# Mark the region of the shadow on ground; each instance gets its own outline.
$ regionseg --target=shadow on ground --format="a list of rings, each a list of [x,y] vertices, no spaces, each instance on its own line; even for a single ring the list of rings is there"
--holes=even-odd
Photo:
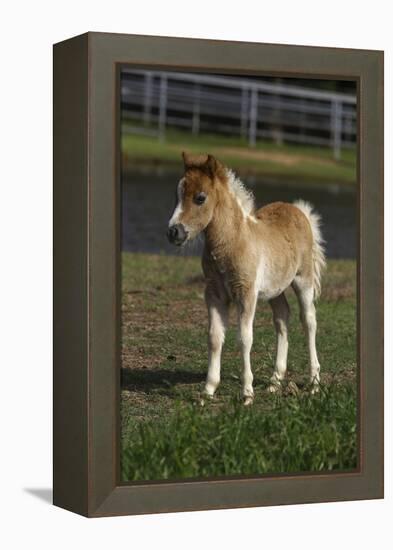
[[[192,384],[199,383],[205,380],[206,376],[206,373],[202,373],[180,370],[172,371],[164,369],[151,370],[141,368],[143,369],[122,369],[121,374],[121,387],[126,390],[133,391],[141,390],[145,392],[154,389],[163,389],[177,385]]]

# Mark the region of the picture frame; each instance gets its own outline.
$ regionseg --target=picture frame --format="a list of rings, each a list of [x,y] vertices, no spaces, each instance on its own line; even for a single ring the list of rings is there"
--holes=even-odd
[[[56,506],[90,517],[366,499],[383,498],[383,51],[281,45],[89,32],[54,45],[54,312],[53,501]],[[119,262],[120,216],[119,77],[121,67],[128,65],[167,69],[250,75],[355,80],[358,85],[358,133],[357,152],[358,208],[358,306],[359,466],[358,471],[179,481],[121,483],[119,474],[120,302],[120,275]]]

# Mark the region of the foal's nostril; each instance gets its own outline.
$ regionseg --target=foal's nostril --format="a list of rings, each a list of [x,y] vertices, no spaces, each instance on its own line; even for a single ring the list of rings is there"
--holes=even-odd
[[[170,227],[169,228],[167,232],[167,236],[170,242],[175,244],[178,245],[182,244],[186,239],[187,237],[187,233],[184,228],[185,227],[181,224],[177,224]]]
[[[172,242],[177,238],[178,234],[178,230],[176,226],[172,226],[168,229],[167,233],[168,239]]]

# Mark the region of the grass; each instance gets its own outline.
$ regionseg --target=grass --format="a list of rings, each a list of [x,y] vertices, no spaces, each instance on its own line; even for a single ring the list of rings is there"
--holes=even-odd
[[[244,408],[240,401],[240,359],[233,317],[227,336],[222,361],[222,381],[214,400],[201,407],[199,401],[207,366],[206,318],[199,258],[123,253],[123,321],[121,417],[122,421],[122,475],[124,480],[165,479],[298,472],[356,468],[356,320],[355,263],[351,261],[330,261],[324,281],[322,297],[317,307],[319,325],[318,348],[322,371],[320,395],[311,396],[307,386],[308,360],[304,336],[297,318],[297,306],[291,292],[288,297],[292,310],[288,371],[288,382],[280,395],[269,395],[266,389],[274,364],[275,338],[269,305],[263,303],[259,305],[254,325],[254,341],[252,360],[256,397],[252,408]]]
[[[263,414],[257,408],[244,406],[237,401],[229,402],[227,408],[215,415],[207,408],[202,408],[196,404],[178,404],[173,415],[166,419],[140,425],[134,442],[125,447],[123,457],[123,473],[125,478],[133,480],[208,477],[216,477],[224,475],[248,475],[270,473],[317,471],[353,468],[356,460],[356,406],[354,394],[349,387],[343,386],[338,391],[323,389],[318,399],[306,394],[289,399],[273,398],[272,409]]]
[[[237,172],[242,177],[249,175],[253,175],[273,180],[284,180],[288,182],[299,182],[313,184],[319,183],[352,184],[356,182],[356,155],[355,150],[343,149],[341,159],[336,161],[333,157],[331,149],[327,148],[285,144],[277,145],[268,141],[259,141],[254,149],[250,149],[244,139],[233,137],[216,136],[209,134],[202,134],[195,136],[189,133],[171,129],[167,131],[165,141],[159,141],[155,136],[127,134],[127,123],[124,122],[122,140],[122,164],[124,171],[133,170],[137,167],[147,167],[158,166],[178,168],[181,161],[181,152],[185,150],[196,153],[208,152],[214,155]]]

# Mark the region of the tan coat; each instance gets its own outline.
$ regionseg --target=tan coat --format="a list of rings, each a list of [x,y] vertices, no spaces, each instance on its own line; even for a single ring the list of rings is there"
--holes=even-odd
[[[319,380],[319,366],[315,346],[316,325],[314,299],[319,295],[321,274],[325,262],[318,217],[310,205],[301,201],[294,204],[275,202],[255,211],[252,195],[235,176],[232,172],[211,156],[193,157],[184,154],[185,173],[178,186],[178,204],[169,223],[168,236],[175,244],[182,245],[204,232],[205,242],[202,264],[206,280],[206,299],[209,316],[209,367],[206,391],[207,395],[213,395],[219,381],[220,357],[227,322],[228,306],[232,302],[238,307],[239,330],[243,354],[243,392],[246,402],[251,402],[253,396],[251,367],[249,358],[252,342],[252,326],[257,298],[261,297],[271,304],[278,337],[277,361],[270,390],[275,391],[286,370],[288,306],[284,292],[291,284],[298,297],[301,309],[301,316],[308,334],[311,368],[311,380],[315,390]]]

